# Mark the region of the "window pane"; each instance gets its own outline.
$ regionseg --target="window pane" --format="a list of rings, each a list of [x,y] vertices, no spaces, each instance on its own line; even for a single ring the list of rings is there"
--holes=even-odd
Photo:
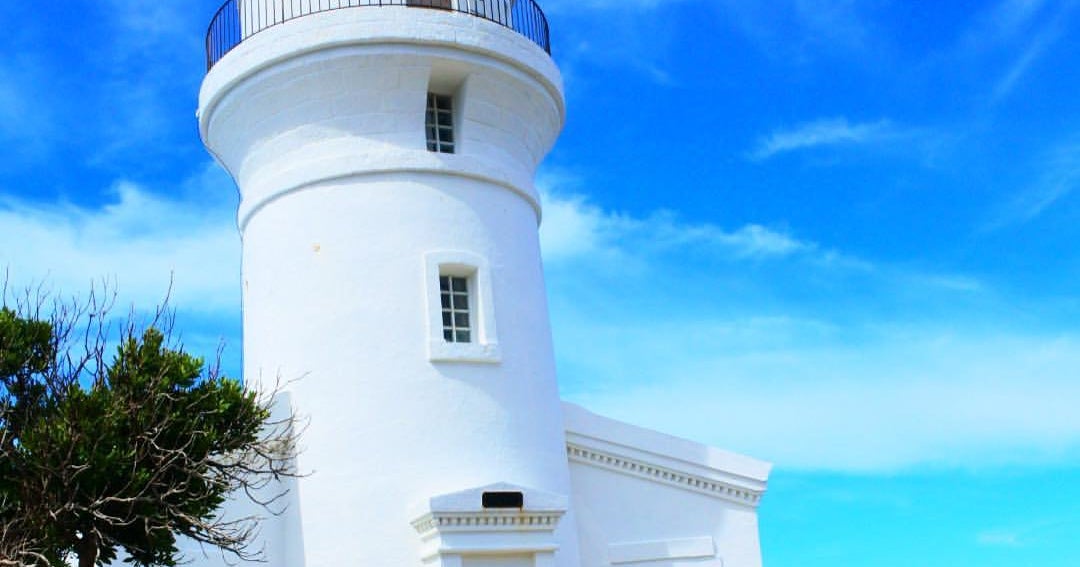
[[[470,335],[470,331],[456,331],[456,342],[462,343],[466,343],[471,342]]]
[[[452,144],[454,136],[453,131],[453,101],[451,96],[429,93],[427,106],[425,114],[425,132],[428,151],[455,153]],[[446,142],[450,142],[449,146]]]
[[[456,312],[454,315],[454,323],[456,327],[461,328],[469,328],[469,314],[467,313]]]
[[[453,331],[448,329],[444,330],[444,340],[448,342],[454,342],[453,335]]]
[[[454,308],[462,310],[469,310],[468,294],[455,294],[454,301]]]
[[[440,290],[444,291],[448,291],[450,287],[450,278],[447,276],[440,276]]]
[[[451,307],[451,300],[449,294],[442,293],[441,296],[441,304],[442,308],[447,309]]]
[[[467,284],[465,278],[453,277],[451,279],[452,283],[453,291],[458,292],[467,292]]]
[[[444,311],[442,314],[443,324],[444,328],[452,327],[452,314],[448,311]]]

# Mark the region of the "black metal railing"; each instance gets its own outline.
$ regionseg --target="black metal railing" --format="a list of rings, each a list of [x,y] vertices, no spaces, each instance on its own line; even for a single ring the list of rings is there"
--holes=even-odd
[[[206,37],[207,65],[208,70],[226,54],[247,38],[265,29],[299,17],[326,11],[356,7],[403,6],[461,12],[497,23],[518,32],[550,53],[550,40],[547,20],[535,0],[226,0],[210,23]]]

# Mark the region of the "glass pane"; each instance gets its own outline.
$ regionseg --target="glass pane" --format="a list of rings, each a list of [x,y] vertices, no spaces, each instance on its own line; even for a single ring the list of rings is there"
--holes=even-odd
[[[466,278],[452,277],[453,290],[456,292],[466,292],[467,290]]]
[[[470,331],[456,331],[456,342],[462,343],[466,343],[471,342],[470,335]]]
[[[463,328],[469,328],[469,315],[466,311],[465,313],[458,312],[454,314],[454,322],[456,327]]]
[[[440,127],[439,135],[441,140],[447,142],[453,142],[453,130],[447,127]]]
[[[449,294],[441,294],[441,304],[442,308],[447,309],[451,307],[451,302]]]
[[[450,282],[449,284],[450,278],[447,276],[440,276],[440,290],[444,291],[448,291],[450,287]]]
[[[442,316],[443,324],[444,328],[451,327],[452,325],[452,314],[448,311],[443,311]]]
[[[455,294],[454,300],[454,304],[455,308],[462,310],[469,310],[468,294]]]
[[[448,329],[444,331],[444,340],[448,342],[454,342],[453,335],[453,331]]]

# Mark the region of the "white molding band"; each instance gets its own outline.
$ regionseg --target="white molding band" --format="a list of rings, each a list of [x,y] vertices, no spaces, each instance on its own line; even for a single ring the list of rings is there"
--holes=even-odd
[[[568,459],[572,462],[576,462],[608,470],[713,497],[745,506],[756,507],[759,503],[764,491],[755,490],[729,483],[652,464],[642,460],[610,452],[587,447],[568,441],[567,446]]]
[[[430,535],[434,532],[465,532],[474,531],[493,532],[550,531],[554,529],[562,515],[562,511],[545,512],[495,511],[465,512],[429,513],[412,522],[413,527],[421,537]]]

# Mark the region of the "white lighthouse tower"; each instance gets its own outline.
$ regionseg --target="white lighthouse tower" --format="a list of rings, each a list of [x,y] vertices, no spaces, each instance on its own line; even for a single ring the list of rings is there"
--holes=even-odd
[[[546,51],[546,23],[532,0],[374,1],[243,0],[225,5],[217,23],[243,41],[219,40],[232,50],[212,64],[200,94],[200,129],[205,144],[235,178],[241,193],[239,220],[243,241],[244,378],[305,377],[289,386],[295,410],[310,416],[300,467],[314,474],[300,485],[298,505],[304,557],[309,567],[414,565],[419,561],[470,562],[504,559],[523,565],[579,565],[573,523],[560,525],[570,487],[537,231],[541,210],[532,176],[554,142],[565,120],[561,77]],[[497,529],[451,553],[436,546],[417,555],[417,543],[436,537],[440,510],[431,510],[433,498],[472,489],[480,491],[451,521],[506,521],[507,509],[536,513],[504,538]]]
[[[534,0],[228,0],[212,21],[207,40],[209,70],[200,93],[199,122],[203,142],[236,181],[241,193],[238,221],[243,240],[244,373],[246,381],[302,377],[287,387],[294,409],[311,420],[301,442],[300,469],[311,473],[290,496],[289,513],[268,523],[263,532],[270,566],[567,567],[605,565],[756,567],[760,564],[755,510],[767,478],[767,464],[607,420],[559,402],[537,230],[542,208],[532,179],[565,122],[561,76],[548,54],[547,22]]]

